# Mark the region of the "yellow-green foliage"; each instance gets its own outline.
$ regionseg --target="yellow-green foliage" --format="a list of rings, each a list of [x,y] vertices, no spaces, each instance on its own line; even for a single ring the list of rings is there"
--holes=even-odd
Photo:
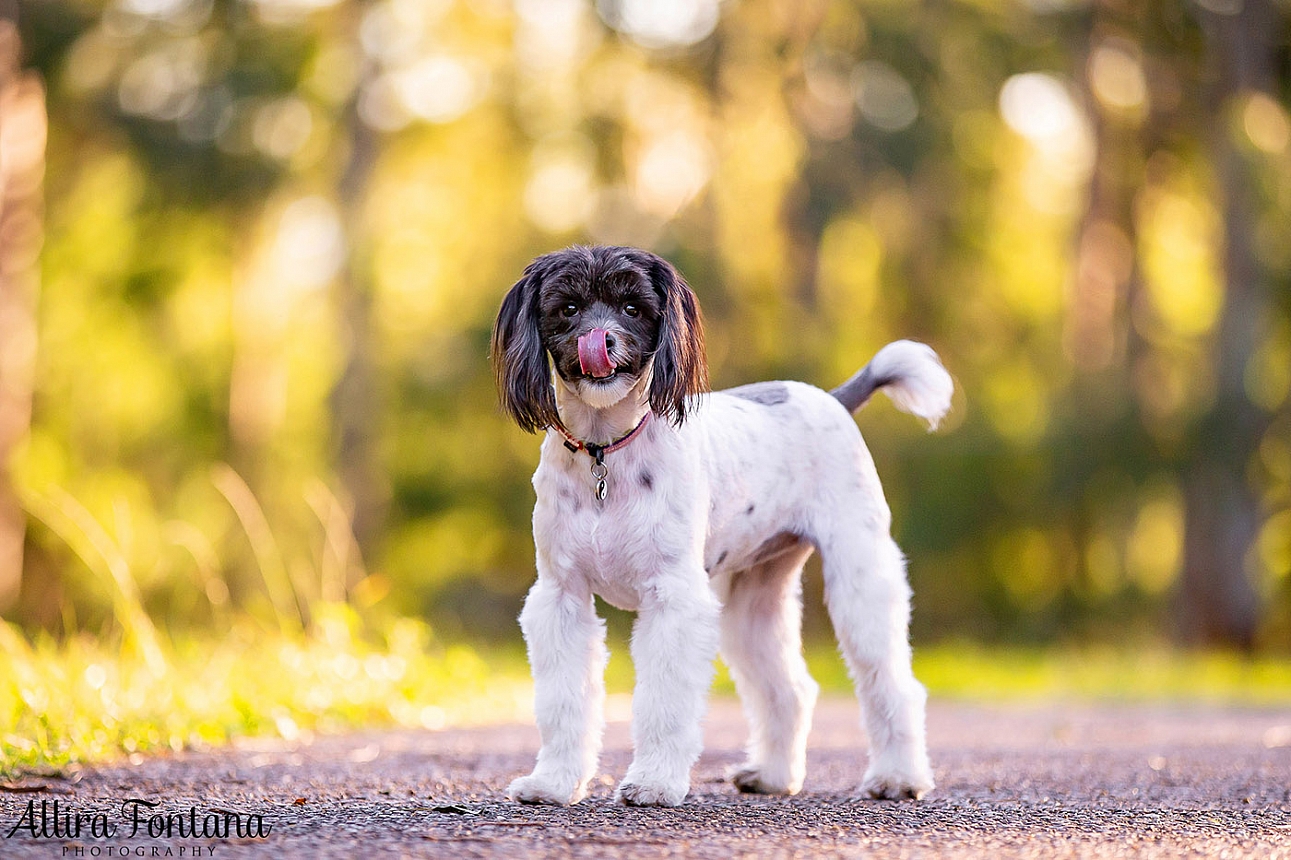
[[[683,271],[703,304],[710,375],[716,388],[776,377],[836,386],[889,340],[909,336],[933,344],[956,379],[956,408],[933,440],[880,397],[860,415],[916,585],[915,637],[1051,643],[1079,629],[1116,640],[1125,631],[1196,633],[1169,612],[1192,598],[1181,576],[1190,547],[1218,546],[1187,501],[1219,497],[1200,476],[1228,474],[1248,511],[1224,504],[1259,532],[1222,567],[1260,616],[1228,640],[1284,653],[1291,641],[1291,306],[1284,299],[1291,262],[1291,130],[1285,66],[1270,43],[1248,45],[1270,88],[1228,93],[1188,82],[1225,80],[1203,15],[1177,15],[1177,3],[1137,3],[1134,27],[1103,26],[1107,3],[829,2],[672,3],[649,15],[608,14],[626,2],[242,2],[236,27],[214,2],[44,1],[18,4],[22,62],[41,78],[44,106],[4,118],[30,175],[5,187],[42,205],[6,209],[5,295],[29,334],[0,337],[0,386],[20,408],[0,410],[0,472],[44,525],[29,529],[23,598],[5,617],[39,627],[63,598],[90,628],[123,599],[92,527],[72,548],[109,573],[88,585],[65,567],[64,534],[92,513],[118,545],[159,625],[192,625],[186,604],[156,611],[193,576],[229,593],[230,610],[266,599],[287,615],[293,555],[316,526],[298,503],[302,486],[331,487],[364,525],[365,564],[389,583],[386,611],[424,615],[476,590],[510,613],[533,573],[530,485],[538,445],[499,414],[486,353],[501,296],[534,256],[579,241],[635,244],[659,250]],[[272,524],[285,564],[267,542],[248,487]],[[345,577],[301,579],[336,598]]]
[[[293,740],[364,723],[429,728],[519,718],[530,705],[526,673],[513,661],[494,660],[491,666],[469,648],[439,644],[425,624],[406,619],[390,624],[381,637],[364,637],[358,617],[345,605],[314,606],[315,620],[308,634],[292,635],[242,619],[224,636],[161,643],[160,664],[121,639],[111,642],[84,635],[59,643],[48,637],[32,643],[13,627],[0,622],[0,772],[111,758],[126,753],[172,750],[224,742],[238,736],[271,733]]]

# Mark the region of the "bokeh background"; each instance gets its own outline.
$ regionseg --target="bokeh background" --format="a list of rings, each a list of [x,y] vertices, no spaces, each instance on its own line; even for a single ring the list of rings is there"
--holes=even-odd
[[[347,0],[3,0],[0,7],[0,601],[10,643],[124,637],[160,666],[171,641],[224,636],[243,619],[287,631],[310,631],[337,605],[365,619],[424,619],[439,642],[518,643],[515,615],[533,574],[529,482],[539,444],[499,414],[487,361],[488,332],[501,297],[531,257],[574,242],[642,245],[673,260],[701,297],[716,387],[775,377],[836,385],[892,338],[932,343],[959,383],[952,420],[933,437],[881,398],[859,416],[895,512],[895,534],[911,559],[915,643],[1108,644],[1123,650],[1172,643],[1286,655],[1291,642],[1291,8],[1281,0]],[[810,575],[808,639],[829,634]],[[84,668],[86,683],[101,691],[113,672]]]

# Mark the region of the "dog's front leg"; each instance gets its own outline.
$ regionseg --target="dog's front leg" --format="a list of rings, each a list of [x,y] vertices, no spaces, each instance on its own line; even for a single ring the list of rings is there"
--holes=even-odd
[[[604,724],[604,672],[607,660],[604,622],[596,615],[591,592],[578,594],[540,577],[528,594],[520,620],[527,647],[535,688],[535,714],[542,744],[533,773],[513,781],[506,792],[511,799],[524,803],[573,804],[585,797],[588,782],[595,773]]]
[[[656,589],[639,609],[632,636],[631,650],[636,678],[633,703],[634,759],[616,795],[623,804],[639,806],[679,806],[688,794],[691,768],[702,749],[702,721],[718,645],[719,605],[702,570],[697,564],[695,571]]]

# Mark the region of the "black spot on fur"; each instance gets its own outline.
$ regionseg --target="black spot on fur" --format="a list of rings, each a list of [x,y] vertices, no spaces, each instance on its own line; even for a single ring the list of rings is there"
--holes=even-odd
[[[640,485],[648,491],[653,488],[653,475],[648,471],[642,471],[639,476]]]
[[[755,508],[755,504],[750,503],[746,511],[746,515],[750,515],[754,512]]]
[[[784,403],[789,397],[788,387],[782,382],[760,382],[729,389],[725,393],[766,406],[772,406]]]
[[[571,488],[562,486],[558,492],[558,500],[561,507],[568,510],[572,513],[576,513],[580,511],[583,506],[583,498]]]
[[[716,564],[721,565],[727,557],[728,552],[724,550],[720,554],[717,560]]]

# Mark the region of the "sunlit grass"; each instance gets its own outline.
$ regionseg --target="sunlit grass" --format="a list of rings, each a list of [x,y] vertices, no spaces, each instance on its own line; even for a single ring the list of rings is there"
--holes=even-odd
[[[1140,650],[1110,647],[1052,650],[1026,649],[985,649],[968,645],[944,645],[916,654],[915,670],[933,694],[945,697],[988,700],[1093,699],[1129,701],[1202,701],[1240,705],[1267,705],[1291,703],[1291,660],[1268,657],[1248,658],[1232,653],[1181,653],[1163,644]]]
[[[11,626],[0,626],[0,773],[56,769],[75,763],[220,744],[237,737],[268,734],[291,740],[362,726],[429,728],[531,719],[531,690],[527,668],[518,646],[482,650],[438,642],[424,623],[406,619],[390,623],[379,636],[367,631],[347,606],[316,606],[316,622],[308,634],[290,636],[243,618],[226,636],[161,642],[162,670],[126,641],[105,642],[88,636],[31,642]],[[1250,660],[1223,654],[1184,654],[1162,647],[1148,650],[990,649],[963,644],[917,648],[914,669],[934,697],[993,702],[1088,700],[1149,701],[1205,701],[1241,705],[1291,705],[1291,661],[1268,658]],[[828,645],[808,648],[808,661],[825,694],[846,695],[851,689],[842,660]],[[612,643],[606,686],[612,694],[630,693],[633,675],[625,643]],[[714,688],[719,696],[735,692],[728,673],[720,665]]]
[[[987,649],[962,642],[915,650],[915,672],[934,696],[989,701],[1091,699],[1127,701],[1202,701],[1240,705],[1291,704],[1291,660],[1273,657],[1248,658],[1232,653],[1191,653],[1174,650],[1164,643],[1144,648],[1110,647],[1044,649],[1008,648]]]
[[[147,658],[126,642],[79,636],[60,643],[48,638],[32,643],[13,627],[0,623],[0,773],[61,768],[72,763],[112,759],[118,756],[219,744],[239,736],[273,734],[292,741],[363,724],[428,728],[519,719],[529,711],[531,695],[523,665],[500,654],[487,663],[473,649],[436,642],[427,625],[409,620],[395,622],[374,642],[347,606],[315,606],[315,623],[308,634],[289,635],[243,619],[226,635],[163,644]]]
[[[64,621],[71,633],[61,638],[39,634],[33,639],[0,620],[0,773],[64,767],[73,763],[222,743],[236,737],[272,733],[291,741],[362,724],[428,728],[512,719],[528,712],[531,695],[521,661],[499,654],[486,663],[472,648],[439,641],[426,623],[410,619],[376,621],[354,609],[368,581],[363,575],[347,590],[346,559],[356,555],[346,513],[320,483],[310,495],[325,549],[316,558],[293,558],[303,575],[293,578],[260,501],[233,469],[218,466],[211,477],[241,522],[270,604],[267,613],[232,606],[208,539],[188,523],[166,523],[171,534],[180,530],[205,576],[202,590],[215,624],[192,633],[169,633],[149,614],[124,545],[79,501],[57,487],[24,498],[29,513],[64,542],[110,595],[115,625],[98,635],[77,631],[74,621]]]
[[[326,546],[334,550],[309,575],[318,585],[287,576],[276,538],[255,496],[231,469],[216,471],[217,485],[236,512],[255,554],[271,610],[260,614],[229,604],[215,562],[208,565],[205,588],[215,626],[184,634],[166,632],[146,610],[130,562],[115,537],[73,497],[58,490],[27,499],[29,511],[61,538],[99,582],[109,585],[115,625],[105,632],[30,636],[0,621],[0,775],[60,769],[78,763],[221,744],[242,736],[275,735],[292,742],[360,726],[391,726],[427,729],[532,719],[532,690],[524,654],[518,644],[474,647],[441,641],[424,621],[387,618],[357,611],[366,579],[347,589],[343,562],[351,550],[347,519],[334,497],[319,492],[314,504]],[[1186,654],[1165,647],[1062,649],[984,648],[969,643],[916,647],[915,671],[933,696],[992,702],[1087,699],[1142,700],[1205,700],[1241,705],[1291,705],[1291,660],[1214,654]],[[826,694],[848,694],[851,688],[844,665],[831,643],[808,646],[807,661]],[[634,682],[625,627],[611,634],[607,687],[621,704]],[[714,687],[719,696],[735,692],[728,672],[719,665]]]
[[[972,643],[947,643],[915,648],[914,672],[933,697],[990,702],[1010,702],[1082,700],[1139,701],[1199,701],[1239,705],[1291,705],[1291,660],[1275,657],[1248,658],[1230,653],[1192,653],[1175,650],[1163,643],[1143,648],[1091,647],[985,647]],[[831,644],[820,642],[806,648],[807,662],[824,695],[848,695],[853,689],[842,659]],[[626,643],[612,644],[606,685],[611,693],[631,693],[633,673]],[[719,663],[713,691],[732,696],[736,691],[727,669]]]

